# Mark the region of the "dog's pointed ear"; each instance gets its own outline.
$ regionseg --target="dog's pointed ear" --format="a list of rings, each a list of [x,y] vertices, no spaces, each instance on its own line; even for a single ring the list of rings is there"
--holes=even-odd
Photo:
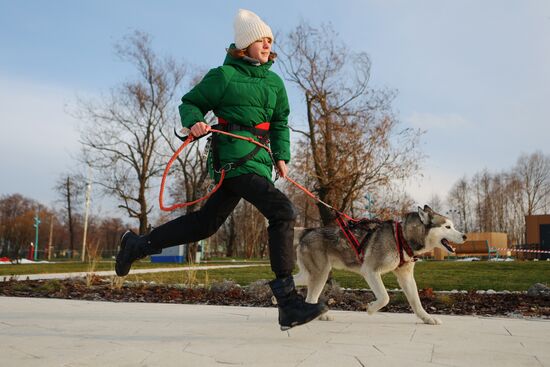
[[[424,209],[423,210],[428,213],[431,214],[433,214],[434,213],[432,209],[432,208],[427,205],[424,205]]]
[[[425,211],[426,207],[430,210],[432,210],[427,206],[426,205],[424,209],[423,209],[420,207],[418,207],[418,213],[421,220],[424,225],[429,225],[431,221],[429,211]]]

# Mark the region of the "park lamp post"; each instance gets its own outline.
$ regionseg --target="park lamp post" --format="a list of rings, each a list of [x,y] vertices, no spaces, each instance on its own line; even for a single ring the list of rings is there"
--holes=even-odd
[[[373,214],[371,212],[371,208],[372,208],[374,204],[374,200],[368,192],[364,195],[364,197],[366,201],[365,208],[367,212],[367,214],[369,218],[373,218]]]
[[[38,212],[37,212],[34,218],[35,236],[35,240],[34,257],[34,261],[37,261],[38,259],[38,252],[39,228],[41,221],[38,215]]]
[[[86,187],[85,212],[84,227],[82,247],[81,261],[83,262],[85,261],[86,249],[87,234],[88,224],[89,209],[90,205],[91,183],[91,168],[92,167],[88,166],[88,181]]]

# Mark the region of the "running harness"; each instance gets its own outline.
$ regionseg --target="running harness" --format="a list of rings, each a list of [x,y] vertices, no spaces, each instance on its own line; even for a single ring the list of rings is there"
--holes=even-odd
[[[353,218],[346,221],[342,215],[337,215],[335,219],[337,223],[347,240],[350,246],[354,251],[359,261],[363,262],[367,245],[369,240],[376,229],[385,222],[378,219],[363,218],[358,220]],[[393,225],[395,239],[400,261],[398,267],[400,267],[410,261],[413,262],[417,261],[418,259],[414,254],[413,250],[404,237],[401,223],[397,221],[387,221]],[[365,231],[363,238],[359,241],[356,237],[353,232],[356,229],[360,229]],[[405,260],[405,253],[410,257],[409,261]]]
[[[218,124],[213,126],[213,129],[227,132],[248,131],[257,137],[260,144],[262,145],[256,145],[255,147],[251,152],[240,158],[235,162],[228,163],[222,168],[219,154],[219,142],[220,134],[214,134],[208,139],[211,139],[211,149],[213,165],[214,169],[217,173],[221,173],[222,169],[228,171],[241,166],[254,157],[258,152],[269,144],[269,132],[270,122],[264,122],[252,127],[248,127],[228,122],[224,119],[218,117]],[[271,150],[267,149],[274,164],[275,164],[274,160],[271,154]]]

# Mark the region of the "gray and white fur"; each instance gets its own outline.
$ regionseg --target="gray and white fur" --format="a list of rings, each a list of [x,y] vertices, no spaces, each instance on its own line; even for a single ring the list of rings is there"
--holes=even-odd
[[[297,254],[297,260],[300,270],[294,278],[296,284],[308,286],[306,302],[317,303],[332,268],[349,270],[364,276],[376,299],[368,305],[367,313],[372,314],[388,304],[389,296],[382,281],[382,275],[391,271],[395,274],[396,278],[414,312],[424,323],[434,325],[442,323],[439,319],[428,314],[421,305],[414,275],[414,262],[404,253],[406,263],[399,268],[400,259],[396,244],[393,222],[389,221],[381,224],[372,224],[371,233],[367,243],[362,263],[358,258],[338,226],[299,230],[295,230],[295,242]],[[402,225],[404,237],[416,255],[430,251],[436,247],[453,253],[449,242],[460,244],[466,240],[466,236],[456,229],[450,219],[435,212],[427,205],[422,208],[418,207],[418,211],[409,213],[405,216]],[[358,228],[352,230],[358,241],[363,238],[367,230]],[[325,316],[325,320],[331,319]]]

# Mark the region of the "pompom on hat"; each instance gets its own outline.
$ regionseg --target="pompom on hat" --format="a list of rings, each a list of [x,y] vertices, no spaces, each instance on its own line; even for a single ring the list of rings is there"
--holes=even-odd
[[[271,28],[257,15],[249,10],[239,9],[236,16],[235,15],[234,23],[235,45],[237,49],[244,49],[254,42],[265,37],[269,37],[272,41],[274,40]]]

